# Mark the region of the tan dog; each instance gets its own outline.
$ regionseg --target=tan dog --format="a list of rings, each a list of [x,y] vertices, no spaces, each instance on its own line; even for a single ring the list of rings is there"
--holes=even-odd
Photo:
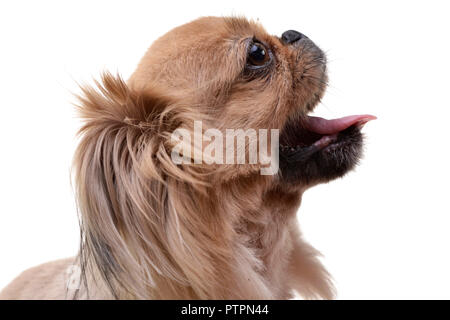
[[[96,88],[84,88],[78,108],[85,123],[80,132],[82,139],[75,155],[74,174],[82,235],[79,257],[48,263],[26,271],[0,293],[2,299],[126,298],[156,299],[287,299],[296,291],[306,298],[332,298],[335,294],[328,274],[317,258],[318,252],[302,240],[296,221],[296,214],[304,189],[343,175],[354,167],[361,155],[362,137],[359,128],[373,116],[353,116],[332,120],[306,116],[322,98],[326,85],[326,60],[322,51],[303,34],[290,30],[280,37],[271,36],[257,23],[241,18],[224,18],[206,17],[176,28],[159,39],[152,45],[127,83],[107,73]],[[195,120],[202,120],[203,129],[216,128],[221,132],[228,128],[247,129],[280,129],[279,170],[275,175],[260,175],[261,164],[236,164],[174,163],[171,156],[174,146],[172,133],[180,127],[192,132]]]

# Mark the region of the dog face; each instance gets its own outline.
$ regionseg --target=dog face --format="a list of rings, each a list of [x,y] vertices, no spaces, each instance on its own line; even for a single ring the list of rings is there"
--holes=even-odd
[[[208,117],[207,126],[216,128],[257,129],[280,129],[280,173],[273,178],[275,182],[292,185],[300,184],[307,185],[329,180],[343,175],[356,164],[361,152],[362,138],[359,128],[370,117],[360,116],[332,121],[306,116],[319,102],[325,91],[327,80],[325,55],[309,38],[298,32],[291,30],[286,32],[280,37],[270,35],[257,23],[241,18],[226,18],[206,17],[176,28],[159,39],[151,46],[129,81],[131,87],[144,92],[154,90],[155,86],[166,95],[191,107],[197,119]],[[241,174],[257,173],[258,166],[246,166]]]

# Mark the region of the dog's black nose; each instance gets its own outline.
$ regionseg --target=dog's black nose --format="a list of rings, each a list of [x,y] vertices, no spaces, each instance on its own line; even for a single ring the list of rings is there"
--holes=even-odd
[[[307,38],[306,36],[299,32],[294,30],[289,30],[283,33],[281,38],[284,43],[286,44],[290,44],[295,42],[303,38]]]

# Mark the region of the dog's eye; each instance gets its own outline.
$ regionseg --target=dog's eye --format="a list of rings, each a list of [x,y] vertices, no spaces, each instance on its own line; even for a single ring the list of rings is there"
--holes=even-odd
[[[270,60],[270,54],[264,45],[258,42],[254,42],[250,44],[248,52],[248,57],[247,62],[249,66],[257,67],[261,67],[267,65]]]

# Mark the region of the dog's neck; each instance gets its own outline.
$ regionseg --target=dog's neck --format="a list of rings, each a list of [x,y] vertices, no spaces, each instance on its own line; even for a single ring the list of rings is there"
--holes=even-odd
[[[238,182],[234,181],[209,189],[206,194],[184,184],[179,185],[167,193],[166,216],[159,227],[166,234],[167,250],[159,262],[166,261],[172,263],[164,270],[149,273],[152,278],[152,286],[148,286],[140,297],[156,299],[173,298],[257,299],[286,298],[290,296],[286,272],[296,226],[295,213],[300,203],[301,195],[299,191],[289,193],[250,178]],[[99,285],[91,291],[91,296],[103,296],[111,289],[108,283],[100,281]],[[112,297],[130,298],[128,291],[119,285]],[[93,274],[90,278],[102,279],[104,276],[94,262]],[[237,286],[242,289],[234,290]],[[133,273],[126,276],[133,277]]]

